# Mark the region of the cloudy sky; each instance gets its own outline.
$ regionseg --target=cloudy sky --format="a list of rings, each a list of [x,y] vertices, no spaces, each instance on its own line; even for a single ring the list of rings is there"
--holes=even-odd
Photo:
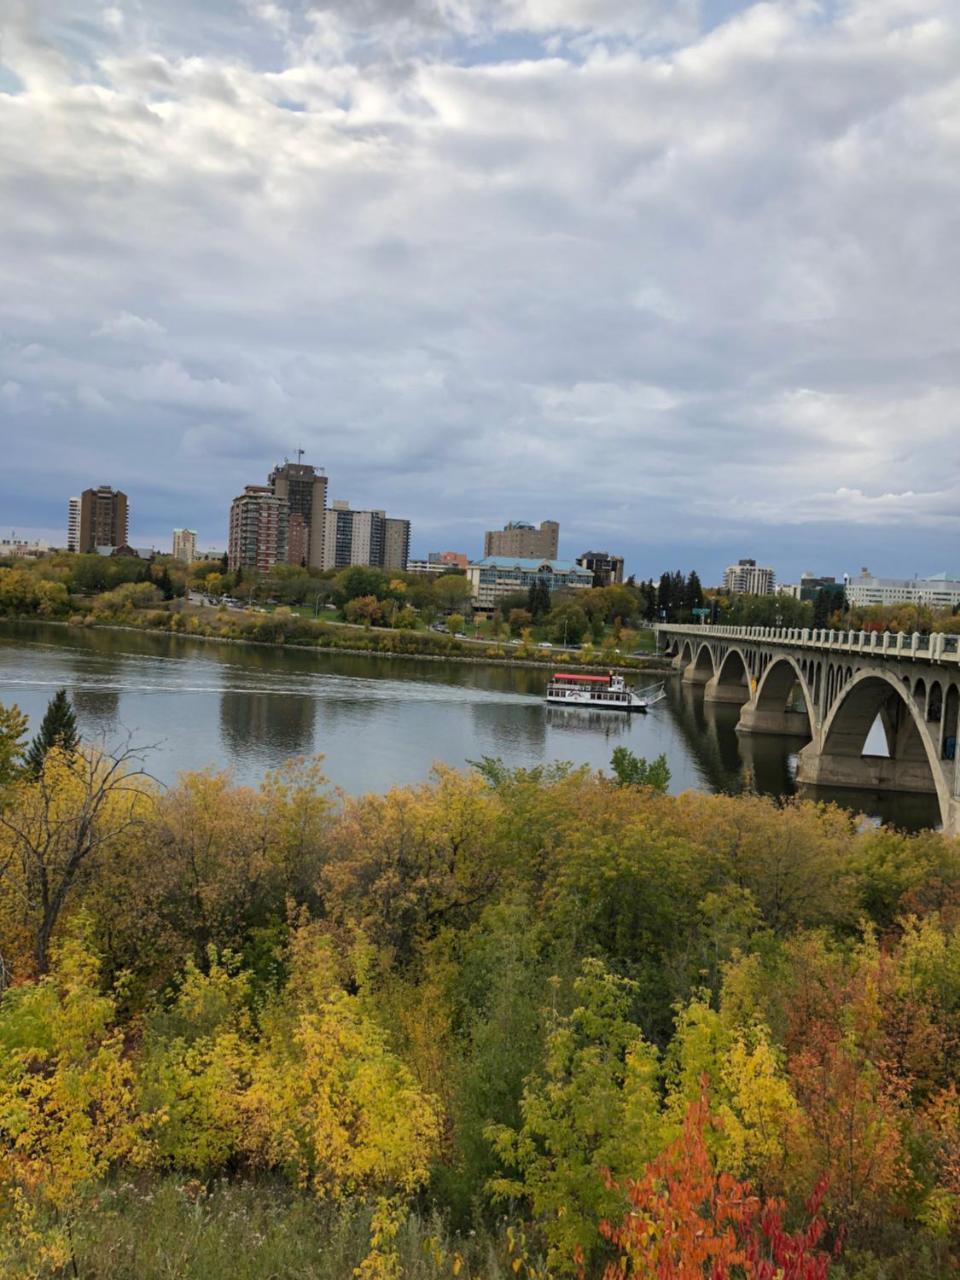
[[[130,494],[133,540],[167,547],[174,524],[199,528],[202,545],[223,545],[230,497],[299,447],[331,476],[331,496],[413,519],[415,552],[452,548],[479,554],[483,530],[513,518],[561,520],[561,554],[597,547],[623,551],[638,575],[694,565],[711,582],[729,560],[752,554],[789,580],[801,571],[960,572],[960,4],[938,0],[328,0],[0,0],[0,529],[64,538],[66,497],[91,484],[112,483]]]

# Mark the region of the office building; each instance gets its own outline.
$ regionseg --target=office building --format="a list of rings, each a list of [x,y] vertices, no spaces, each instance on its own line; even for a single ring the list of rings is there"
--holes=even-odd
[[[79,549],[80,531],[80,516],[81,500],[79,496],[69,498],[68,509],[67,542],[67,550],[76,553]]]
[[[774,569],[758,565],[754,559],[741,559],[734,565],[729,566],[724,570],[723,585],[724,591],[734,594],[766,595],[773,594],[775,581]]]
[[[388,517],[383,510],[359,511],[351,510],[347,502],[337,500],[326,511],[324,527],[323,569],[336,569],[354,565],[364,565],[404,571],[409,555],[410,521]]]
[[[193,563],[197,558],[197,536],[196,531],[179,528],[173,530],[172,547],[172,553],[173,557],[188,564]]]
[[[274,496],[289,503],[288,536],[286,557],[289,563],[319,569],[323,567],[323,550],[328,480],[324,472],[310,465],[285,461],[282,465],[275,467],[269,478],[269,484]]]
[[[851,607],[887,606],[905,604],[928,607],[932,609],[953,609],[960,604],[960,580],[947,577],[945,573],[924,578],[903,579],[875,577],[864,567],[859,575],[845,579],[847,604]]]
[[[106,486],[84,490],[80,499],[78,534],[78,550],[84,553],[90,553],[100,548],[114,548],[128,545],[128,502],[126,494]]]
[[[279,562],[287,562],[289,509],[288,500],[276,496],[270,486],[246,486],[244,493],[233,500],[230,513],[228,559],[229,568],[233,573],[238,569],[268,572]]]
[[[550,592],[563,589],[582,590],[593,586],[593,574],[573,561],[561,561],[544,559],[489,556],[468,565],[466,573],[470,584],[472,600],[475,608],[482,610],[495,608],[498,602],[506,596],[528,591],[538,580],[544,582]]]
[[[559,524],[550,520],[541,522],[539,529],[524,521],[509,522],[502,530],[486,532],[484,542],[484,557],[511,557],[521,559],[533,558],[547,560],[555,560],[558,554]]]
[[[577,564],[591,572],[593,576],[594,586],[604,587],[616,584],[622,584],[624,577],[624,558],[607,552],[587,551],[577,558]]]

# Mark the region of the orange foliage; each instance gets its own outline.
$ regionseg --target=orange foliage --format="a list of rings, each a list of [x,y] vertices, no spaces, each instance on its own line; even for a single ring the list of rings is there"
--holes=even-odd
[[[749,1184],[714,1170],[705,1141],[705,1130],[720,1123],[711,1116],[705,1091],[688,1109],[680,1137],[648,1166],[642,1178],[627,1185],[631,1208],[620,1225],[602,1223],[599,1230],[619,1251],[619,1258],[607,1264],[603,1280],[654,1280],[774,1280],[827,1280],[831,1257],[818,1247],[827,1226],[819,1210],[827,1185],[821,1181],[808,1205],[809,1223],[796,1233],[787,1232],[782,1225],[782,1202],[753,1195]]]

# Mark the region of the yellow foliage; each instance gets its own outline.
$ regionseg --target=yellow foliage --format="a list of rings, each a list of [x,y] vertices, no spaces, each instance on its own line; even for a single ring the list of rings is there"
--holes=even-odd
[[[265,1012],[263,1033],[246,1096],[248,1154],[257,1164],[282,1166],[302,1185],[310,1185],[319,1196],[336,1198],[355,1193],[412,1193],[427,1180],[430,1159],[438,1148],[439,1130],[434,1104],[417,1086],[409,1070],[389,1048],[383,1031],[363,1012],[361,999],[346,993],[338,983],[331,946],[312,926],[305,926],[294,939],[291,976],[286,994]]]

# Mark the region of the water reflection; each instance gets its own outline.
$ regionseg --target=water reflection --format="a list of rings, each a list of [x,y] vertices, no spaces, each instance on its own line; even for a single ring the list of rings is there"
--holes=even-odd
[[[77,685],[71,691],[71,701],[83,733],[98,737],[108,736],[116,733],[118,726],[118,715],[120,703],[120,695],[118,691],[108,688]]]
[[[316,703],[311,697],[297,697],[245,690],[225,690],[220,697],[220,716],[221,738],[226,752],[237,756],[252,755],[272,764],[277,762],[277,758],[312,753],[314,740]]]
[[[599,734],[608,739],[614,739],[622,736],[631,730],[632,713],[615,710],[602,711],[596,710],[547,706],[541,721],[553,729],[563,732],[586,733]]]

